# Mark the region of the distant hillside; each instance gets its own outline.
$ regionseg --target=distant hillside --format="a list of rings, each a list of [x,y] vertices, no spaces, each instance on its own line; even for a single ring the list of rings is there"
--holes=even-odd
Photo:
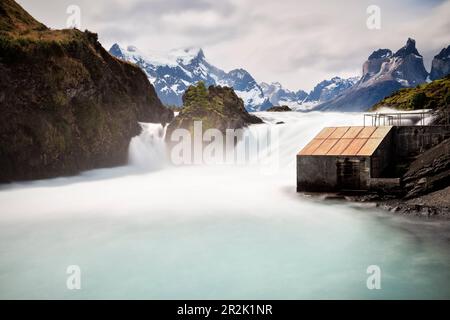
[[[169,122],[174,114],[163,106],[146,76],[138,67],[112,57],[97,40],[97,35],[88,31],[70,30],[51,30],[37,21],[13,0],[0,0],[0,181],[46,178],[77,173],[82,170],[123,164],[127,161],[128,147],[131,138],[141,132],[138,122]]]
[[[433,81],[430,83],[420,85],[414,88],[407,88],[401,89],[373,106],[371,110],[376,110],[382,107],[386,107],[401,110],[431,109],[440,110],[446,109],[449,110],[450,106],[450,75],[447,75],[445,78]]]

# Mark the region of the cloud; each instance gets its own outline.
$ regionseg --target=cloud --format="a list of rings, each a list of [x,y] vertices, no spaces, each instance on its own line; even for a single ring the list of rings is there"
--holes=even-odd
[[[325,78],[356,75],[360,73],[362,64],[373,50],[380,48],[389,48],[394,51],[403,46],[409,36],[416,39],[419,52],[423,53],[427,69],[429,69],[432,57],[442,48],[450,44],[449,34],[450,28],[450,0],[445,1],[435,0],[430,1],[410,0],[395,1],[381,0],[348,0],[344,2],[332,0],[258,0],[76,0],[18,0],[23,6],[44,23],[55,28],[64,27],[66,17],[65,8],[70,4],[77,4],[82,8],[82,26],[98,33],[100,40],[107,48],[115,42],[135,45],[143,51],[163,51],[186,46],[199,46],[203,48],[208,59],[212,63],[227,70],[241,67],[246,69],[259,81],[277,81],[294,90],[303,89],[308,90]],[[369,30],[366,25],[367,7],[374,4],[381,8],[381,30]]]

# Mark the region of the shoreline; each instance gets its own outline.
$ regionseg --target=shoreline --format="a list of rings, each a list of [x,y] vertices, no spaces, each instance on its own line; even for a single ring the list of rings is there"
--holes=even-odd
[[[445,203],[450,200],[448,196],[446,196],[450,191],[450,187],[445,188],[420,197],[409,199],[400,198],[390,195],[383,195],[372,193],[351,194],[349,193],[303,193],[303,195],[322,200],[340,200],[357,204],[357,203],[371,205],[384,211],[394,215],[399,215],[409,217],[417,217],[421,219],[430,219],[444,221],[450,221],[450,206]],[[438,199],[444,201],[437,201]]]

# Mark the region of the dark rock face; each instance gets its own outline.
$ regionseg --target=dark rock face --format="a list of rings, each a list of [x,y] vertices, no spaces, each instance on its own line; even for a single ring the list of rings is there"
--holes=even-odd
[[[375,51],[368,57],[369,62],[371,60],[390,58],[392,55],[392,51],[388,49],[379,49]]]
[[[435,56],[432,62],[432,65],[430,75],[430,79],[433,80],[439,79],[444,77],[449,74],[450,74],[450,44],[448,47],[441,50],[439,54]]]
[[[399,57],[404,58],[411,54],[414,55],[421,56],[417,50],[416,47],[416,43],[414,39],[408,38],[407,41],[406,45],[398,50],[394,55],[394,57]]]
[[[172,133],[175,129],[182,128],[186,129],[192,132],[195,121],[202,121],[202,125],[203,131],[212,128],[217,129],[224,133],[226,129],[237,129],[242,128],[250,124],[262,123],[262,120],[255,116],[248,113],[245,108],[242,99],[240,99],[230,87],[210,86],[207,90],[204,84],[201,82],[194,86],[189,87],[183,96],[183,107],[177,117],[168,126],[166,135],[166,139],[170,139]]]
[[[447,139],[435,147],[428,150],[422,154],[410,165],[408,170],[402,179],[404,184],[405,191],[407,191],[406,198],[414,198],[428,193],[437,190],[450,186],[450,139]]]
[[[97,40],[96,34],[74,30],[50,30],[35,20],[12,0],[1,0],[0,5],[0,113],[0,181],[36,179],[75,174],[82,170],[123,164],[127,161],[128,146],[131,138],[140,132],[139,122],[170,122],[174,114],[162,105],[144,73],[137,67],[114,58],[105,51]]]
[[[363,76],[361,80],[361,82],[365,82],[369,80],[374,75],[380,72],[382,64],[387,62],[391,59],[392,55],[392,51],[388,49],[380,49],[375,51],[369,56],[367,61],[363,63]]]
[[[363,75],[357,83],[341,95],[316,107],[320,110],[359,111],[365,111],[384,98],[401,88],[414,87],[425,82],[428,74],[424,67],[423,59],[417,50],[413,39],[408,39],[406,45],[400,49],[394,54],[388,49],[380,49],[372,53],[363,65]]]
[[[266,110],[266,111],[271,112],[285,112],[292,111],[292,109],[287,106],[275,106],[273,107],[272,107]]]

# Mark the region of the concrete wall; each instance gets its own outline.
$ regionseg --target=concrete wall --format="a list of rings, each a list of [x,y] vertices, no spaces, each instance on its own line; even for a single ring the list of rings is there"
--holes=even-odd
[[[353,156],[351,157],[337,157],[336,161],[337,163],[337,183],[338,181],[337,190],[369,190],[370,168],[370,157],[359,157]],[[347,170],[344,168],[347,167]]]
[[[450,138],[450,127],[446,126],[399,126],[393,128],[394,132],[394,140],[393,142],[395,150],[395,156],[402,158],[415,156],[435,146],[447,138]]]
[[[328,156],[301,156],[297,155],[297,191],[314,191],[318,192],[335,190],[337,186],[336,158]]]
[[[370,177],[370,157],[345,157],[323,156],[301,156],[297,155],[297,191],[325,192],[330,191],[336,191],[346,189],[368,190]],[[349,169],[352,168],[354,172],[350,175],[345,175],[344,165]],[[354,185],[358,187],[346,187],[349,185]],[[349,174],[351,171],[347,171]]]
[[[383,140],[379,146],[371,157],[371,172],[370,174],[371,178],[378,178],[382,176],[385,170],[391,163],[394,159],[394,148],[393,143],[394,135],[392,129],[388,134]]]
[[[399,191],[400,187],[400,178],[373,178],[369,179],[369,189],[373,191],[394,192]]]

